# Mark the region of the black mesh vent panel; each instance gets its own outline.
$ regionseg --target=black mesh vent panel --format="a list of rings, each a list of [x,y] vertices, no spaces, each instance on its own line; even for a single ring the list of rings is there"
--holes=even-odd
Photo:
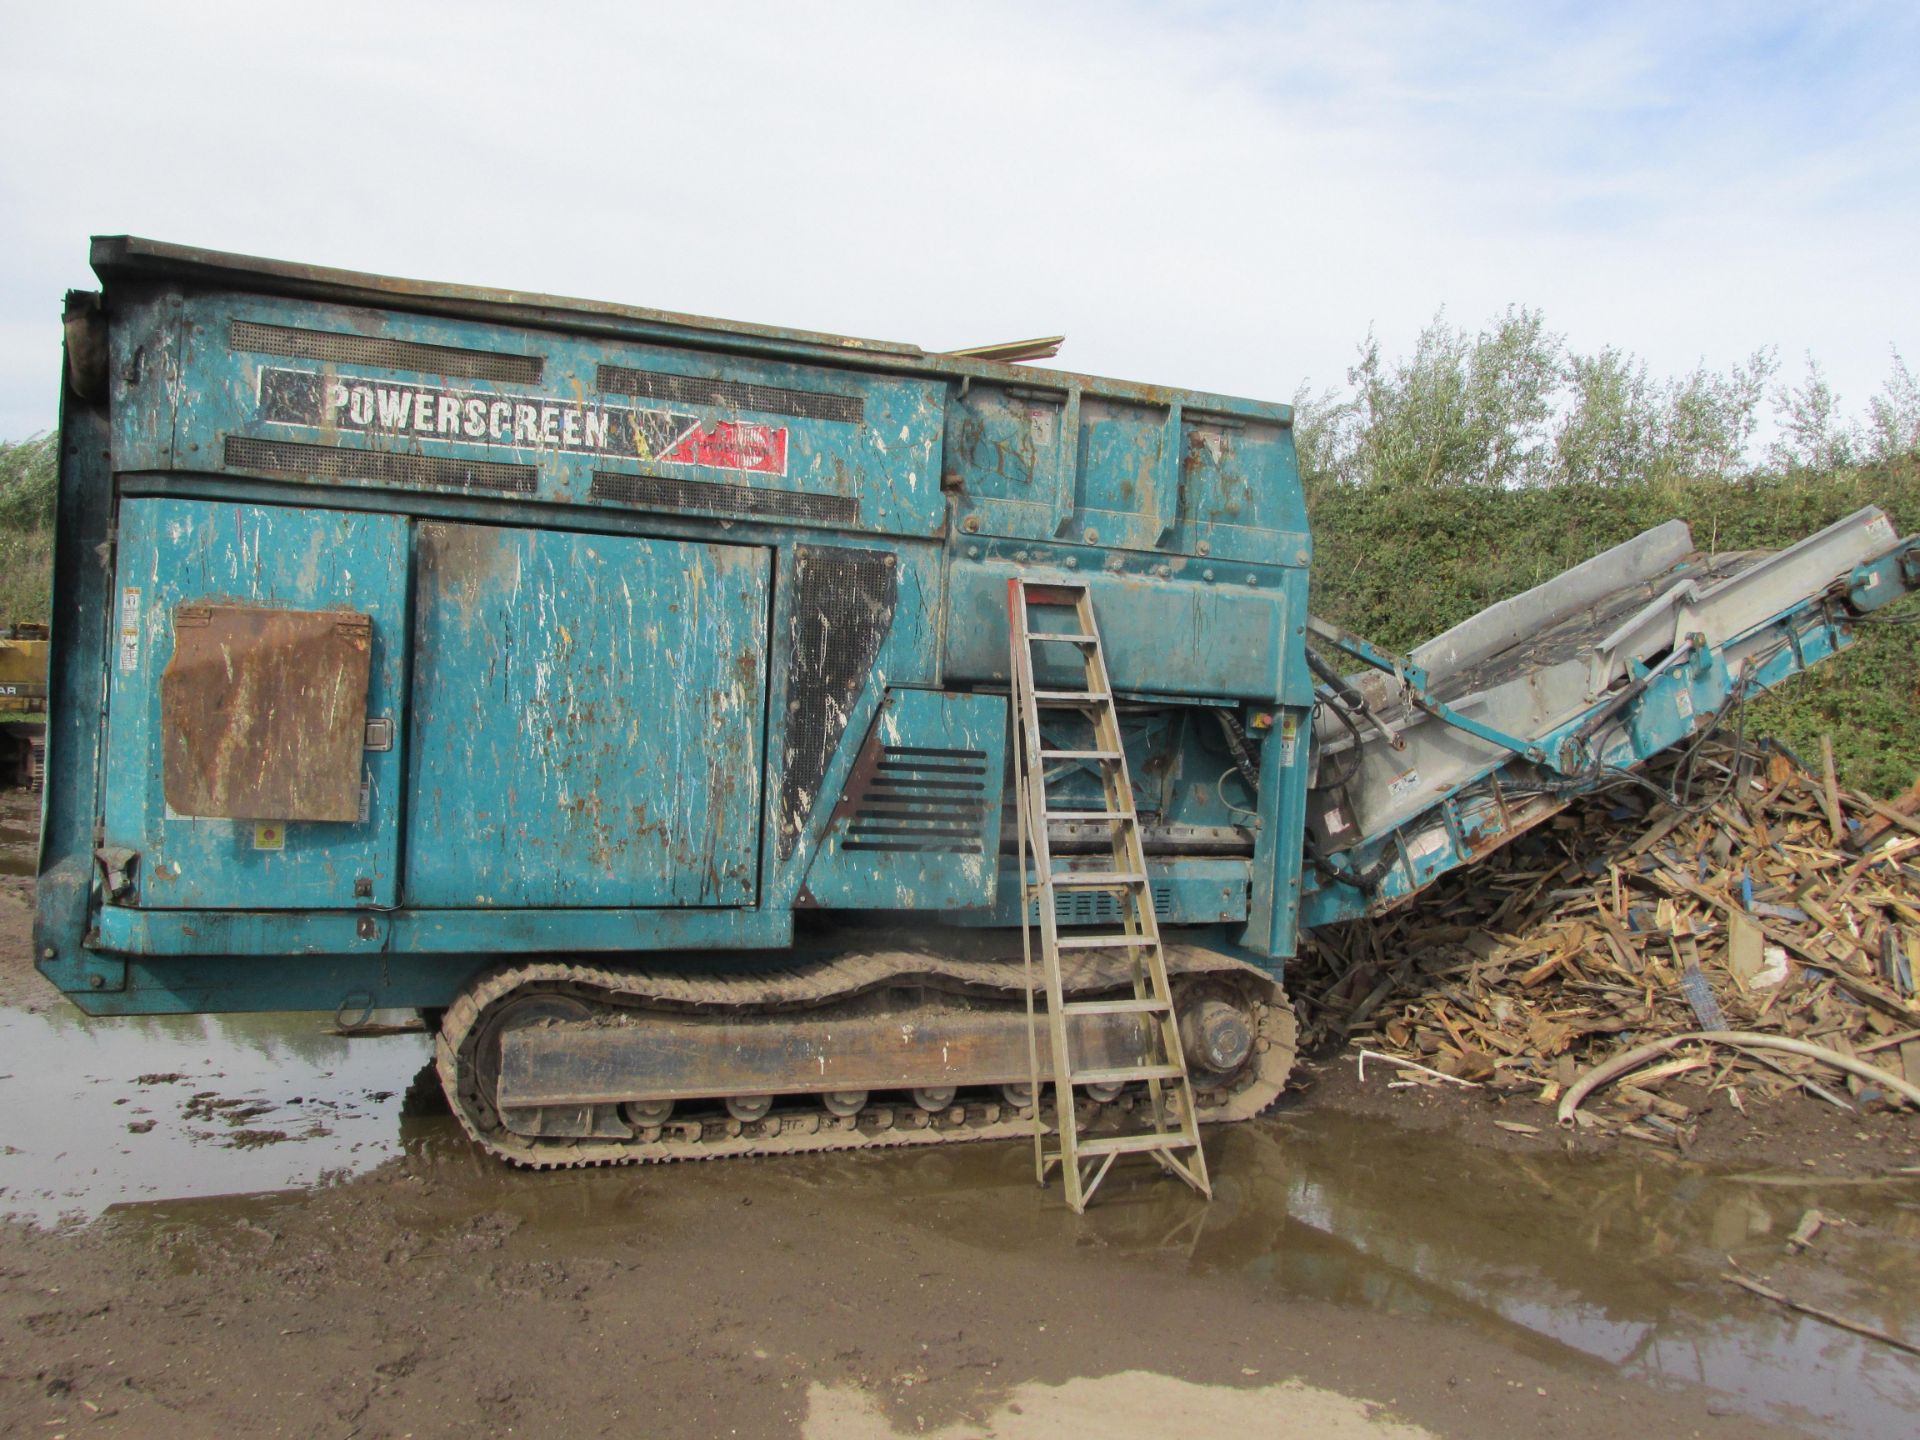
[[[545,365],[542,357],[473,350],[353,334],[302,329],[240,320],[230,321],[230,347],[236,350],[412,371],[430,374],[513,382],[539,381]]]
[[[437,458],[227,436],[223,458],[228,469],[273,472],[332,480],[356,480],[370,483],[525,495],[535,493],[537,481],[534,467],[487,462]]]
[[[794,417],[858,424],[864,420],[864,398],[780,387],[710,379],[603,364],[597,370],[597,387],[603,392],[698,406],[786,415]]]
[[[1075,888],[1062,888],[1055,891],[1056,924],[1077,926],[1119,924],[1123,916],[1118,895]],[[1171,912],[1172,893],[1170,881],[1154,881],[1151,887],[1157,919],[1166,920]],[[1038,901],[1028,904],[1029,923],[1039,924]]]
[[[937,853],[980,855],[987,849],[981,826],[990,809],[985,751],[875,745],[878,758],[852,801],[842,849],[850,851]]]
[[[891,555],[853,549],[801,546],[796,549],[796,591],[788,626],[789,651],[784,722],[784,759],[779,800],[777,849],[782,860],[792,853],[817,802],[823,775],[845,732],[853,705],[892,623],[897,599],[897,567]]]
[[[690,481],[653,476],[598,471],[593,474],[589,495],[592,499],[661,510],[700,511],[814,520],[850,526],[858,521],[858,501],[850,497],[784,491],[723,483]]]

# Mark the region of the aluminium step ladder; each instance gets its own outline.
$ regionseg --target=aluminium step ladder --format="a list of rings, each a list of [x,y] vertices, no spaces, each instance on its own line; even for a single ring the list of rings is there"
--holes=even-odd
[[[1088,587],[1082,582],[1014,578],[1009,587],[1019,865],[1036,1175],[1043,1186],[1052,1165],[1061,1165],[1068,1205],[1079,1214],[1121,1154],[1150,1154],[1204,1196],[1212,1194],[1175,1012],[1114,700]],[[1150,1038],[1147,1057],[1126,1065],[1079,1068],[1069,1047],[1069,1023],[1073,1016],[1142,1015]],[[1148,1085],[1148,1130],[1081,1137],[1075,1101],[1078,1091],[1138,1081]],[[1063,994],[1061,951],[1124,951],[1131,965],[1133,998],[1069,1001]],[[1106,868],[1054,869],[1048,826],[1064,821],[1105,828],[1110,843],[1102,853]],[[1095,933],[1061,935],[1056,902],[1061,891],[1114,898],[1117,915]],[[1054,808],[1048,766],[1092,767],[1100,778],[1104,808]],[[1056,1147],[1050,1150],[1042,1105],[1034,958],[1036,920],[1054,1082]],[[1076,658],[1081,678],[1078,689],[1040,689],[1036,683],[1035,647]],[[1049,712],[1075,717],[1090,741],[1050,745],[1043,739],[1041,717]],[[1035,608],[1073,615],[1067,627],[1032,628]]]

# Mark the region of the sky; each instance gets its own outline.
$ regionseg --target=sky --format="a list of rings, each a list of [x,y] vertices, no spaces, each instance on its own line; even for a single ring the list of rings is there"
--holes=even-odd
[[[1920,365],[1920,6],[1907,3],[1124,4],[383,4],[150,6],[0,1],[0,439],[21,439],[55,423],[62,293],[91,286],[86,237],[120,233],[410,277],[512,287],[947,348],[1064,332],[1060,363],[1075,370],[1276,400],[1340,381],[1370,327],[1393,356],[1437,313],[1475,328],[1512,303],[1535,306],[1579,349],[1613,345],[1645,356],[1656,375],[1730,365],[1771,344],[1792,372],[1809,351],[1856,411],[1890,371],[1890,346]]]

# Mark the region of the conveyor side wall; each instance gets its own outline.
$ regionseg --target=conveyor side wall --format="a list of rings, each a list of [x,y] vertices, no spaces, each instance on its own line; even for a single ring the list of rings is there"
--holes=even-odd
[[[1870,507],[1777,554],[1698,555],[1678,521],[1648,533],[1473,619],[1412,654],[1402,678],[1379,671],[1353,681],[1392,736],[1369,730],[1357,747],[1345,736],[1325,733],[1309,823],[1315,843],[1331,860],[1308,878],[1301,916],[1309,927],[1391,910],[1452,869],[1473,863],[1585,794],[1713,725],[1722,712],[1855,644],[1863,617],[1920,587],[1920,540],[1899,538],[1885,513]],[[1479,734],[1436,713],[1434,700],[1472,721]]]

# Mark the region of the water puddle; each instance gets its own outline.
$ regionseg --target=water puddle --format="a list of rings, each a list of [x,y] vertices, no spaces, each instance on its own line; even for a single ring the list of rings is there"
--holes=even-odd
[[[928,1440],[975,1440],[984,1433],[998,1440],[1050,1440],[1063,1435],[1099,1435],[1104,1440],[1158,1440],[1177,1433],[1240,1435],[1310,1434],[1317,1440],[1435,1440],[1430,1431],[1384,1418],[1363,1401],[1296,1382],[1250,1388],[1204,1385],[1146,1372],[1126,1371],[1111,1375],[1076,1379],[1057,1386],[1033,1383],[1015,1387],[983,1421],[904,1432],[896,1428],[873,1397],[856,1388],[811,1384],[801,1440],[897,1440],[906,1433]]]
[[[0,823],[0,875],[25,877],[33,874],[37,858],[38,844],[38,829],[17,825]]]
[[[210,1196],[303,1186],[370,1167],[398,1150],[398,1118],[405,1092],[431,1050],[426,1036],[414,1034],[351,1041],[324,1033],[330,1017],[309,1014],[154,1017],[94,1021],[56,1004],[40,1014],[0,1008],[0,1081],[7,1103],[0,1107],[0,1212],[43,1223],[96,1216],[110,1205],[131,1200]]]
[[[1601,1367],[1623,1376],[1699,1383],[1721,1392],[1744,1413],[1905,1440],[1920,1409],[1920,1362],[1887,1346],[1772,1307],[1721,1280],[1729,1258],[1796,1297],[1908,1337],[1920,1337],[1920,1182],[1824,1180],[1810,1172],[1732,1176],[1635,1156],[1522,1155],[1464,1146],[1444,1135],[1407,1132],[1375,1119],[1312,1112],[1228,1129],[1208,1145],[1217,1198],[1199,1205],[1175,1184],[1146,1179],[1112,1181],[1082,1220],[1064,1214],[1053,1191],[1036,1207],[1027,1151],[827,1159],[806,1180],[995,1249],[1066,1242],[1179,1262],[1191,1273],[1236,1277],[1272,1293],[1468,1324],[1526,1354]],[[1810,1254],[1790,1260],[1784,1243],[1809,1207],[1830,1220]]]
[[[304,1188],[404,1154],[428,1225],[503,1211],[555,1242],[586,1248],[620,1242],[648,1218],[649,1192],[665,1185],[699,1214],[742,1202],[816,1209],[825,1201],[876,1233],[926,1228],[1000,1254],[1079,1248],[1257,1288],[1277,1301],[1304,1298],[1468,1325],[1517,1352],[1625,1377],[1705,1383],[1742,1412],[1864,1436],[1908,1437],[1920,1405],[1920,1360],[1749,1297],[1719,1278],[1728,1256],[1797,1297],[1910,1337],[1920,1333],[1920,1183],[1825,1181],[1810,1172],[1746,1177],[1712,1174],[1657,1157],[1498,1153],[1373,1119],[1309,1110],[1213,1134],[1208,1146],[1217,1194],[1211,1206],[1152,1176],[1115,1176],[1083,1219],[1034,1186],[1024,1144],[690,1165],[649,1172],[644,1186],[629,1171],[512,1172],[467,1145],[436,1096],[422,1034],[351,1040],[325,1034],[326,1016],[238,1016],[89,1021],[57,1008],[42,1015],[0,1009],[0,1208],[44,1221],[116,1208],[135,1223],[193,1226],[261,1205],[301,1204],[297,1192],[268,1201],[192,1199]],[[1813,1206],[1830,1218],[1810,1254],[1789,1260],[1784,1241]]]

